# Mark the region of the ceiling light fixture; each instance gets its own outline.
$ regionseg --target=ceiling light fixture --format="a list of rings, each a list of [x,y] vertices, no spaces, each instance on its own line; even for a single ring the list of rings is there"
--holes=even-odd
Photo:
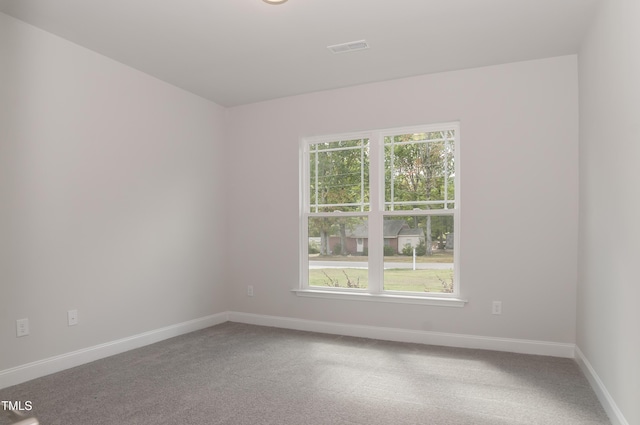
[[[262,0],[269,4],[281,4],[287,1],[288,0]]]

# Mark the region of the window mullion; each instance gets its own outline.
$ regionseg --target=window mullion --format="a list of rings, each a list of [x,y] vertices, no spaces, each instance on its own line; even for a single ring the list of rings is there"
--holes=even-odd
[[[365,176],[364,169],[365,169],[364,162],[365,164],[364,157],[364,151],[365,147],[364,143],[364,139],[363,138],[363,143],[361,146],[361,157],[360,161],[361,179],[361,201],[360,210],[364,212],[365,196],[365,189],[364,174]],[[370,147],[369,150],[370,152]]]
[[[390,210],[393,211],[395,206],[395,189],[394,191],[395,183],[395,136],[391,136],[390,152]],[[384,186],[384,178],[383,180],[383,188]],[[385,148],[383,143],[383,149]],[[384,166],[383,171],[384,173]]]
[[[318,196],[318,169],[319,165],[318,158],[318,147],[319,146],[315,145],[314,159],[315,181],[314,188],[315,186],[315,212],[318,212],[318,203],[319,205]]]
[[[379,133],[372,133],[370,141],[370,160],[369,164],[370,168],[369,176],[370,206],[370,211],[368,219],[368,233],[369,239],[368,256],[369,292],[377,294],[382,293],[383,287],[382,283],[383,277],[383,219],[382,212],[384,205],[384,197],[383,193],[384,187],[384,156],[382,152],[383,144]]]
[[[450,152],[450,142],[447,140],[445,143],[444,172],[444,209],[448,209],[448,163]]]

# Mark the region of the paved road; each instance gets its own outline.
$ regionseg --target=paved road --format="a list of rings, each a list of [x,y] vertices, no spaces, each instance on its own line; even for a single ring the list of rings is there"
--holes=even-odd
[[[367,262],[330,261],[309,261],[309,269],[334,268],[367,268]],[[437,270],[453,269],[453,263],[416,263],[416,269],[439,269]],[[386,269],[413,269],[413,263],[398,262],[385,262],[384,267]]]

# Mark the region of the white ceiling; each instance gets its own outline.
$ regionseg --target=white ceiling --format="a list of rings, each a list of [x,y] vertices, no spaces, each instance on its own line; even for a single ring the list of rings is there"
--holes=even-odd
[[[597,0],[290,0],[280,5],[270,5],[260,0],[0,0],[0,11],[36,26],[224,106],[231,106],[293,95],[409,76],[577,53],[581,39],[590,21]],[[326,46],[362,39],[369,43],[371,49],[335,55]]]

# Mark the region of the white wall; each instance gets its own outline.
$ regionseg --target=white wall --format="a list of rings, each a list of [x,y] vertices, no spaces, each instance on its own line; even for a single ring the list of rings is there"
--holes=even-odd
[[[578,91],[576,55],[556,58],[416,77],[292,97],[229,109],[228,173],[233,179],[226,192],[230,227],[234,231],[229,246],[228,266],[232,311],[356,324],[568,343],[575,342],[575,306],[577,272],[578,164]],[[461,231],[461,262],[462,296],[470,301],[463,309],[442,307],[303,298],[289,292],[298,285],[298,149],[300,137],[370,129],[451,121],[461,121],[461,190],[462,202]],[[503,316],[491,316],[491,300],[503,300]],[[246,285],[254,285],[255,297],[246,297]]]
[[[636,304],[640,298],[638,265],[640,260],[640,108],[640,51],[637,44],[640,39],[640,2],[633,0],[603,1],[594,24],[584,42],[579,56],[580,100],[580,223],[579,278],[577,312],[577,340],[578,346],[601,380],[629,424],[640,424],[640,331],[640,310]]]
[[[224,239],[219,145],[224,142],[224,109],[219,106],[2,14],[0,16],[0,371],[21,364],[227,310],[219,240]],[[15,338],[15,319],[26,317],[30,320],[31,336]],[[66,312],[78,308],[80,325],[67,327]]]

